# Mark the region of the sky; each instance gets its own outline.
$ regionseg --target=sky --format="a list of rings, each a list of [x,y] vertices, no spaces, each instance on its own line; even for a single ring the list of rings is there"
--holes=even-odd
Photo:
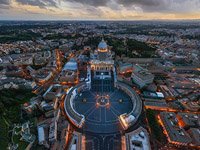
[[[200,0],[0,0],[0,20],[161,20],[165,19],[169,20],[186,19],[200,19]]]

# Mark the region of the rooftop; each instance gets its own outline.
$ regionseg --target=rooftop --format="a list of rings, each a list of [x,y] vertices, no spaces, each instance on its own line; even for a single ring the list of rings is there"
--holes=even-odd
[[[199,114],[187,113],[178,113],[178,117],[179,115],[181,119],[186,126],[197,126],[195,127],[199,126],[200,128],[200,115]]]
[[[127,150],[149,150],[151,149],[149,140],[149,136],[147,130],[141,127],[139,128],[138,129],[126,134],[127,144]]]
[[[70,61],[66,63],[63,69],[64,70],[70,70],[74,71],[78,69],[78,65],[75,59],[70,59]]]
[[[193,141],[191,142],[194,144],[198,146],[200,146],[200,129],[196,128],[190,128],[188,131],[191,136]]]
[[[179,126],[179,123],[176,117],[176,114],[171,112],[161,112],[160,115],[161,120],[163,123],[165,129],[169,138],[170,142],[172,142],[182,144],[186,144],[191,143],[192,140],[189,135],[184,129]]]

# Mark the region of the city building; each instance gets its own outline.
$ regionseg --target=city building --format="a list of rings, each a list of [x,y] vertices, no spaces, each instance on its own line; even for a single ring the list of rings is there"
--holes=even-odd
[[[51,85],[45,93],[44,92],[43,98],[46,100],[55,100],[56,98],[60,98],[62,96],[63,92],[62,86],[58,84],[54,84],[56,85]]]
[[[199,114],[187,113],[179,113],[178,112],[177,117],[179,120],[181,127],[186,128],[186,129],[190,127],[197,128],[199,128],[200,126],[200,116]]]
[[[49,142],[53,143],[52,142],[58,141],[57,140],[57,129],[58,131],[57,127],[57,125],[58,127],[57,122],[55,118],[53,118],[51,124],[50,122],[49,131],[49,138],[48,136]]]
[[[165,100],[162,100],[158,99],[160,100],[152,99],[148,99],[146,97],[144,102],[145,108],[149,109],[158,110],[165,111],[169,110],[169,107]]]
[[[179,126],[179,122],[177,118],[175,113],[171,112],[161,112],[159,116],[160,121],[165,133],[167,137],[169,142],[177,145],[187,145],[191,143],[192,141],[191,137],[189,135],[183,128]]]
[[[34,60],[33,58],[34,65],[39,66],[45,65],[47,63],[51,56],[51,52],[49,51],[44,51],[46,52],[36,53],[34,56]]]
[[[59,80],[61,84],[72,83],[72,84],[74,83],[78,83],[78,65],[75,59],[70,59],[69,62],[66,63],[62,70],[62,71],[59,76]]]
[[[37,84],[33,81],[26,80],[21,78],[9,77],[4,77],[6,76],[2,77],[1,76],[0,85],[0,89],[30,89],[30,90],[34,89],[34,88],[36,85]]]
[[[44,127],[40,126],[39,125],[37,129],[38,131],[38,139],[39,145],[47,145],[45,146],[49,147],[47,143],[44,131]]]
[[[151,150],[150,142],[149,138],[149,134],[148,134],[147,130],[142,127],[139,127],[139,128],[131,132],[125,134],[126,140],[126,150]]]
[[[133,82],[139,86],[141,88],[142,88],[151,84],[152,82],[153,84],[154,77],[155,76],[146,70],[140,67],[140,69],[133,70],[132,74],[131,78],[132,77]]]
[[[52,70],[50,70],[46,68],[43,68],[38,70],[33,74],[30,75],[37,81],[35,82],[38,82],[39,84],[43,84],[48,81],[53,77],[53,74]]]
[[[193,112],[198,112],[200,109],[200,105],[198,104],[198,100],[197,102],[193,102],[188,99],[188,101],[186,102],[181,101],[181,103],[184,107],[186,109]]]
[[[143,94],[144,97],[147,98],[160,99],[164,99],[164,97],[163,93],[159,92],[152,92],[144,91]]]
[[[69,144],[68,149],[71,150],[85,150],[83,148],[84,146],[82,142],[82,138],[83,138],[82,134],[75,131],[74,130],[71,141]]]
[[[133,65],[130,63],[120,63],[118,69],[118,73],[120,74],[131,73],[133,70]]]
[[[192,143],[194,146],[198,146],[199,148],[200,144],[200,129],[198,128],[190,128],[188,131],[188,132],[190,135],[192,139]]]
[[[91,54],[93,59],[90,62],[91,66],[91,70],[92,70],[94,74],[94,78],[104,79],[105,78],[111,78],[111,74],[114,68],[114,61],[112,59],[112,53],[108,48],[108,47],[107,43],[103,40],[99,43],[97,51],[96,49],[93,54]]]
[[[31,98],[29,102],[25,103],[24,103],[23,107],[23,111],[24,109],[27,114],[31,114],[36,111],[38,110],[36,109],[38,109],[40,104],[42,100],[42,96],[40,94],[39,96]]]

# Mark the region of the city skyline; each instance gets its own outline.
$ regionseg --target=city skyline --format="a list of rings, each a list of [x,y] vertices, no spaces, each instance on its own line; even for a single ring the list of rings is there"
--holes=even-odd
[[[42,150],[46,149],[71,150],[126,150],[139,149],[143,150],[180,149],[200,149],[200,143],[200,36],[200,21],[0,21],[0,122],[0,145],[1,149],[23,150],[27,149]]]
[[[196,0],[140,0],[142,1],[137,0],[133,1],[125,0],[79,0],[51,0],[47,1],[43,0],[0,0],[0,20],[181,20],[196,19],[200,19],[200,1]]]

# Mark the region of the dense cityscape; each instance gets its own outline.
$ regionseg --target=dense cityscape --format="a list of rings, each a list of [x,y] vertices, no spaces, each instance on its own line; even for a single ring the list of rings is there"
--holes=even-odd
[[[47,149],[52,150],[159,150],[191,150],[200,149],[200,20],[186,21],[0,21],[0,145],[0,149],[19,150],[43,150]]]

